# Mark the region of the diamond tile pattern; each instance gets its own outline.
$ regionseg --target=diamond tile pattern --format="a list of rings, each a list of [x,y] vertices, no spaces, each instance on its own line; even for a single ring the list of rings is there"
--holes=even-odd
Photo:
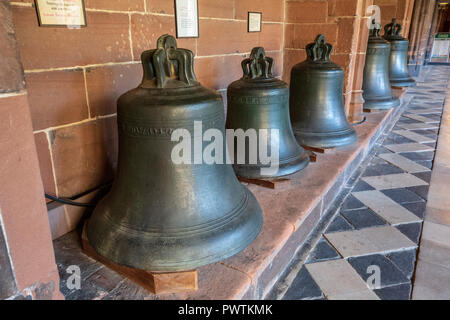
[[[354,194],[359,200],[393,226],[394,225],[405,223],[419,222],[422,221],[418,217],[396,202],[381,192],[376,190],[372,191],[359,192]]]
[[[404,130],[395,130],[394,132],[399,135],[403,136],[413,141],[420,143],[424,143],[435,142],[436,140],[421,134],[413,132],[414,131]]]
[[[387,225],[386,221],[384,220],[370,209],[363,209],[359,210],[355,210],[347,211],[342,212],[342,215],[357,229],[361,229],[376,226]]]
[[[440,126],[438,124],[434,124],[418,123],[411,123],[407,124],[398,124],[399,127],[404,129],[411,130],[425,130],[432,129],[436,129]]]
[[[414,249],[417,245],[409,239],[394,227],[390,226],[383,226],[379,227],[369,228],[365,229],[328,234],[324,235],[331,244],[344,258],[360,256],[382,252],[383,253],[395,252],[395,251],[407,249]]]
[[[364,297],[376,299],[378,297],[371,292],[363,280],[347,261],[342,259],[340,260],[336,260],[305,265],[307,270],[308,270],[312,277],[324,293],[326,297],[334,297],[334,299],[339,299],[339,296],[346,295],[350,295],[354,297],[351,299],[360,299]]]
[[[326,239],[322,238],[316,245],[314,249],[311,252],[306,262],[307,264],[309,263],[313,263],[323,261],[336,259],[340,259],[341,257],[337,251],[330,245]]]
[[[384,288],[384,287],[402,284],[409,283],[409,280],[402,271],[397,268],[396,265],[383,255],[379,254],[367,256],[351,258],[350,257],[349,262],[362,278],[366,281],[375,273],[370,271],[370,266],[377,266],[380,270],[380,275],[379,279],[380,281],[378,289]],[[373,285],[378,285],[374,282],[369,283]]]
[[[283,298],[285,300],[300,300],[309,299],[309,300],[322,298],[323,294],[320,289],[305,267],[303,266]]]
[[[409,173],[414,173],[430,171],[430,169],[419,164],[407,158],[406,158],[399,154],[393,153],[389,153],[385,154],[380,154],[379,157],[383,159],[400,168]]]
[[[440,123],[440,120],[436,120],[422,115],[414,114],[409,114],[404,116],[407,117],[411,119],[426,123]]]
[[[382,190],[400,188],[412,187],[428,185],[429,184],[413,175],[404,173],[405,174],[398,174],[386,175],[370,177],[364,177],[361,179],[373,187],[378,190]]]
[[[416,143],[405,143],[403,144],[396,144],[386,145],[385,147],[391,151],[398,153],[416,152],[429,151],[434,150],[434,148],[432,148],[424,144]]]

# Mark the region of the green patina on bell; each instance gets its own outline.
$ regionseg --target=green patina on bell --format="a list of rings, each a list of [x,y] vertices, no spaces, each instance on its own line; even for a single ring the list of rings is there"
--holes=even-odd
[[[390,44],[379,36],[381,28],[381,25],[377,24],[373,24],[374,28],[370,30],[366,56],[366,62],[364,71],[362,91],[363,89],[363,97],[365,101],[364,105],[364,109],[389,109],[400,105],[400,100],[396,97],[393,94],[389,77]]]
[[[137,269],[153,271],[178,271],[194,269],[204,265],[223,260],[241,251],[253,241],[261,230],[263,221],[261,209],[252,193],[238,181],[231,165],[222,164],[175,164],[172,160],[172,152],[179,141],[172,141],[172,133],[178,129],[186,129],[192,138],[188,142],[195,145],[195,121],[202,121],[202,130],[214,129],[225,135],[225,123],[222,98],[216,92],[203,87],[197,81],[193,71],[194,56],[191,51],[177,48],[176,40],[171,36],[165,35],[159,38],[156,50],[144,51],[141,57],[144,71],[143,81],[138,87],[122,95],[118,101],[119,157],[117,174],[110,193],[98,204],[87,226],[87,236],[91,245],[99,254],[116,263]],[[222,147],[226,155],[226,143]]]
[[[389,75],[391,86],[406,87],[415,86],[416,84],[415,80],[409,75],[408,66],[408,51],[409,41],[401,36],[402,25],[398,24],[396,19],[394,18],[391,23],[386,25],[384,28],[385,31],[384,38],[391,43],[391,49],[389,65]]]
[[[291,72],[290,97],[290,114],[295,136],[301,145],[324,148],[344,146],[354,143],[357,139],[357,134],[346,118],[343,97],[344,71],[336,64],[330,61],[330,56],[333,46],[326,43],[324,35],[319,35],[314,42],[306,46],[307,60],[294,66]]]
[[[274,62],[272,58],[266,56],[263,48],[257,47],[252,50],[250,57],[242,61],[243,77],[229,85],[227,93],[228,97],[227,129],[241,129],[245,131],[249,129],[255,129],[257,133],[262,129],[272,130],[277,129],[279,133],[279,166],[277,172],[267,174],[260,170],[268,165],[262,164],[259,158],[251,164],[249,153],[259,151],[261,141],[259,134],[253,143],[248,140],[245,145],[245,163],[238,164],[238,143],[234,143],[234,169],[237,175],[248,178],[275,178],[292,174],[306,167],[309,162],[309,157],[303,148],[299,146],[293,134],[289,117],[289,91],[287,83],[273,77],[273,68]],[[271,139],[267,139],[267,150],[270,150]]]

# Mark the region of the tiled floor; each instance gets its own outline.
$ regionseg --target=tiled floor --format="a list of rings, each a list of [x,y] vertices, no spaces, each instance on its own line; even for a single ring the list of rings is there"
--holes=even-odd
[[[352,190],[334,216],[305,260],[296,268],[298,272],[282,298],[295,300],[304,299],[370,299],[407,300],[411,298],[412,284],[416,263],[417,250],[422,230],[435,151],[449,76],[449,69],[445,67],[427,67],[418,80],[418,86],[409,90],[408,95],[413,96],[403,114],[390,132],[386,133],[384,142],[375,151],[375,155],[354,185]],[[450,293],[450,217],[449,206],[436,204],[435,213],[427,215],[419,258],[415,281],[414,298],[425,298]],[[434,201],[438,203],[450,187],[449,162],[441,174],[447,186]],[[450,149],[446,150],[447,161],[450,161]],[[438,289],[439,277],[444,281]],[[446,137],[450,146],[450,132]],[[438,221],[427,221],[437,216]],[[448,214],[441,214],[445,208]]]

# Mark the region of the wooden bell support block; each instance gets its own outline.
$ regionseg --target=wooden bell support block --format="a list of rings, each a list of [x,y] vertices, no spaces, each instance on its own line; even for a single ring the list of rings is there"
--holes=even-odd
[[[310,162],[314,163],[317,162],[317,157],[316,153],[312,152],[314,151],[306,150],[306,152],[307,152],[310,159]]]
[[[239,176],[238,175],[238,179],[240,182],[257,185],[267,188],[272,189],[282,189],[291,186],[291,181],[292,180],[287,177],[274,179],[251,179]],[[306,148],[305,149],[312,163],[317,162],[317,157],[316,153]],[[324,149],[321,153],[325,153]],[[315,150],[319,148],[314,148]]]
[[[82,249],[85,254],[103,264],[107,267],[124,276],[153,293],[154,294],[174,293],[181,292],[192,291],[198,289],[198,275],[197,270],[186,271],[182,272],[152,272],[130,268],[131,267],[122,266],[110,261],[96,252],[89,243],[86,231],[87,221],[84,225],[82,233]]]
[[[376,113],[388,111],[390,109],[363,109],[363,112],[368,113]]]
[[[336,148],[328,148],[312,147],[310,146],[302,145],[303,148],[308,151],[315,153],[327,154],[334,150]]]
[[[291,180],[287,178],[269,179],[251,179],[238,176],[238,180],[242,182],[261,186],[266,188],[273,189],[281,189],[287,187],[291,185]]]
[[[394,95],[400,99],[406,94],[407,90],[408,89],[404,87],[400,87],[392,86],[392,91]]]

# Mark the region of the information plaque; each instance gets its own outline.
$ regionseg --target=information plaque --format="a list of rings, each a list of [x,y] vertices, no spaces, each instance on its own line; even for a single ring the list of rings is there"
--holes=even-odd
[[[248,12],[248,32],[261,32],[262,14],[261,12]]]
[[[84,4],[84,0],[35,0],[38,17],[40,26],[55,26],[78,27],[86,26],[86,17]]]
[[[175,6],[176,28],[176,32],[177,38],[199,38],[199,30],[198,7],[198,0],[175,0]]]
[[[448,63],[449,61],[450,49],[450,33],[437,33],[434,38],[433,46],[432,51],[430,62]]]

